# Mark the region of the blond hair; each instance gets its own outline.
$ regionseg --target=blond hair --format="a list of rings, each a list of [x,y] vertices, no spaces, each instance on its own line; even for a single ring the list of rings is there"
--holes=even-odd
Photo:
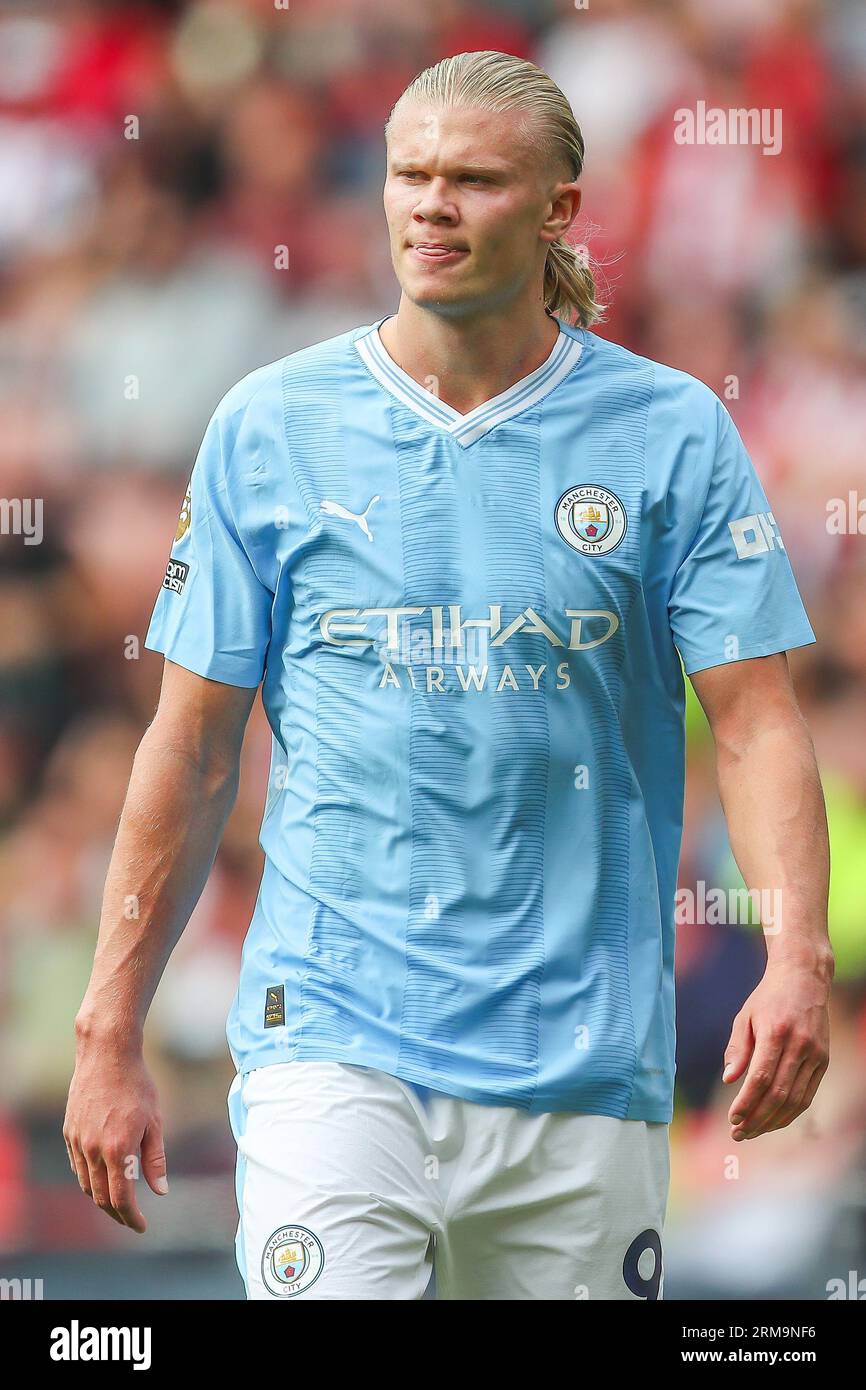
[[[385,126],[386,138],[394,114],[404,99],[417,99],[434,106],[461,108],[476,107],[491,111],[519,110],[525,112],[524,134],[535,139],[550,165],[566,163],[572,180],[580,178],[583,169],[585,149],[582,133],[567,98],[549,76],[535,64],[506,53],[494,51],[474,51],[450,56],[423,70],[409,84],[392,109]],[[588,248],[570,243],[562,236],[549,246],[544,269],[543,296],[546,312],[585,327],[602,319],[606,306],[596,300],[596,283],[589,264]]]

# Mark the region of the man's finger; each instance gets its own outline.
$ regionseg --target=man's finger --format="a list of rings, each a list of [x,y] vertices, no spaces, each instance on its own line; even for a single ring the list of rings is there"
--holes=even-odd
[[[817,1067],[809,1083],[804,1097],[802,1109],[805,1111],[811,1106],[812,1102],[829,1064],[828,1060],[824,1060]]]
[[[100,1157],[89,1160],[90,1179],[93,1199],[96,1205],[119,1224],[124,1225],[123,1220],[115,1209],[112,1202],[107,1168],[103,1159]]]
[[[802,1055],[789,1043],[783,1050],[778,1059],[775,1071],[768,1085],[764,1087],[751,1109],[744,1112],[742,1121],[734,1124],[734,1139],[752,1138],[762,1131],[771,1115],[788,1103],[793,1085],[803,1060]]]
[[[112,1205],[124,1224],[138,1233],[143,1233],[147,1225],[136,1200],[134,1181],[125,1171],[130,1155],[123,1155],[118,1157],[112,1156],[107,1165],[109,1187]]]
[[[754,1043],[750,1018],[745,1014],[740,1014],[734,1019],[729,1042],[724,1053],[724,1063],[722,1077],[723,1082],[731,1083],[740,1077],[748,1064]]]
[[[735,1128],[747,1121],[773,1082],[783,1049],[782,1042],[771,1038],[758,1039],[748,1070],[744,1084],[729,1111],[729,1121]]]
[[[808,1057],[798,1065],[794,1059],[793,1074],[787,1086],[779,1078],[791,1070],[783,1060],[770,1092],[751,1118],[741,1127],[746,1138],[753,1138],[760,1134],[783,1128],[799,1114],[802,1101],[815,1068],[814,1058]],[[784,1090],[784,1096],[775,1106],[771,1103],[770,1094]]]
[[[783,1115],[771,1117],[774,1129],[784,1127],[798,1117],[807,1107],[808,1103],[806,1099],[808,1089],[818,1067],[813,1054],[809,1055],[803,1062],[792,1087],[789,1103]]]
[[[64,1130],[63,1135],[71,1171],[73,1175],[77,1178],[77,1171],[70,1139]]]
[[[155,1119],[146,1129],[141,1144],[142,1171],[151,1189],[159,1195],[164,1196],[168,1193],[167,1166],[161,1124]]]
[[[82,1192],[88,1197],[92,1197],[89,1169],[88,1165],[77,1139],[73,1139],[72,1144],[73,1161],[75,1166],[75,1173]]]
[[[795,1084],[796,1095],[792,1094],[792,1102],[784,1116],[774,1116],[771,1128],[784,1128],[809,1108],[826,1070],[827,1062],[816,1063],[812,1056],[802,1066],[803,1079],[802,1085],[799,1075]],[[791,1114],[786,1113],[790,1108]]]

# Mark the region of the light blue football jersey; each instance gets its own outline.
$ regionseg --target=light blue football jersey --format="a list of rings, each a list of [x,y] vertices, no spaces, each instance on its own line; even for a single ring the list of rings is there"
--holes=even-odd
[[[690,672],[815,641],[771,507],[726,408],[704,383],[563,322],[548,360],[523,380],[464,416],[396,366],[377,333],[382,318],[252,372],[222,398],[205,432],[145,644],[202,677],[262,690],[274,744],[260,842],[267,856],[227,1031],[238,1071],[294,1060],[332,1060],[381,1069],[407,1081],[482,1103],[670,1121],[675,1067],[674,909],[684,790],[684,671]]]

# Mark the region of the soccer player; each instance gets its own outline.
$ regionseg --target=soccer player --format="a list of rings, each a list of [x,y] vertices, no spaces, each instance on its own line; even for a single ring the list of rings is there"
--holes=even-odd
[[[579,208],[584,144],[568,101],[537,66],[503,53],[477,51],[440,61],[412,81],[388,118],[385,199],[399,310],[254,371],[225,395],[204,433],[146,642],[166,656],[159,706],[136,757],[108,877],[93,975],[76,1020],[77,1055],[64,1132],[81,1187],[122,1224],[145,1229],[124,1159],[139,1152],[150,1187],[166,1188],[159,1103],[141,1056],[144,1018],[162,971],[204,885],[235,793],[244,725],[260,683],[274,742],[261,837],[266,862],[227,1031],[236,1073],[228,1105],[237,1145],[238,1263],[250,1299],[420,1299],[432,1275],[441,1299],[660,1299],[674,1071],[674,907],[683,810],[685,667],[714,731],[721,794],[733,849],[749,889],[774,890],[765,975],[736,1018],[725,1057],[733,1141],[786,1126],[810,1105],[828,1061],[827,833],[812,744],[792,691],[785,650],[815,641],[767,498],[726,408],[705,384],[594,335],[600,305],[585,257],[563,240]]]

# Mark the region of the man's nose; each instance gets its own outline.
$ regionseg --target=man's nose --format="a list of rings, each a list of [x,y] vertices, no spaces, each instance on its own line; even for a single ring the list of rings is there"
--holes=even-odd
[[[429,185],[424,189],[413,211],[413,215],[418,218],[427,219],[445,217],[451,219],[457,218],[457,210],[450,187],[445,179],[433,179]]]

